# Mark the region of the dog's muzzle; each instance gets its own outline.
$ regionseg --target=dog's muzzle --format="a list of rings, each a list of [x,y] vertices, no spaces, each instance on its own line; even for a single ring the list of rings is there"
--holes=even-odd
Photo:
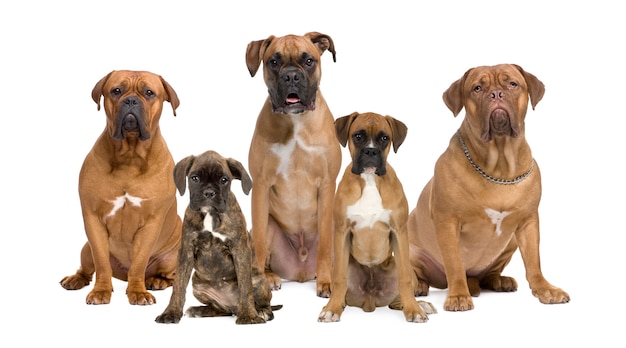
[[[115,132],[112,137],[117,140],[122,140],[130,133],[137,134],[140,140],[146,140],[150,138],[150,136],[145,127],[145,118],[144,120],[145,111],[140,100],[135,97],[130,97],[122,101],[118,113]]]
[[[308,86],[308,77],[299,69],[295,67],[287,67],[280,73],[275,90],[268,91],[272,97],[273,113],[298,114],[307,111],[315,110],[316,92],[316,88]]]
[[[358,153],[354,161],[352,169],[352,173],[359,175],[362,173],[370,171],[374,171],[376,175],[382,176],[386,174],[386,169],[385,162],[382,155],[382,151],[375,147],[363,147]]]

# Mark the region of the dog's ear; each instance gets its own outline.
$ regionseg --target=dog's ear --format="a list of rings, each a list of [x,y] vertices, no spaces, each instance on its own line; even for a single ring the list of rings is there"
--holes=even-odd
[[[473,68],[467,71],[460,79],[452,83],[448,89],[443,93],[443,100],[447,107],[452,111],[454,116],[456,117],[464,107],[463,100],[463,87],[466,79],[470,72]]]
[[[259,40],[250,42],[247,47],[246,52],[246,64],[249,72],[252,77],[254,77],[259,68],[263,58],[265,51],[271,42],[275,37],[273,35],[264,40]]]
[[[350,125],[357,116],[359,112],[353,112],[352,114],[338,118],[334,122],[335,124],[336,136],[341,145],[345,147],[348,141],[350,135],[349,134]]]
[[[393,145],[394,153],[397,153],[397,151],[400,146],[404,141],[406,137],[408,131],[408,127],[402,122],[396,119],[391,116],[385,116],[385,117],[393,132],[392,137],[392,141]]]
[[[97,105],[97,109],[99,112],[100,108],[100,102],[101,98],[103,95],[103,88],[108,79],[113,72],[114,71],[112,71],[98,81],[92,90],[92,98]]]
[[[173,172],[174,181],[177,188],[181,196],[185,194],[186,188],[186,179],[190,169],[195,159],[195,156],[191,155],[179,161],[175,166]]]
[[[332,53],[333,58],[333,62],[336,62],[336,53],[334,45],[332,38],[328,35],[323,34],[316,32],[310,32],[303,35],[310,39],[316,47],[320,50],[320,54],[323,54],[327,50]]]
[[[243,165],[238,161],[228,157],[227,161],[230,171],[234,178],[241,180],[242,184],[242,188],[245,194],[248,195],[252,187],[252,181],[248,173]]]
[[[530,98],[532,109],[534,110],[538,102],[543,98],[545,91],[545,86],[537,77],[532,74],[527,72],[522,68],[519,65],[513,64],[522,74],[528,86],[528,91]]]
[[[174,116],[176,116],[176,110],[180,104],[179,98],[178,97],[175,91],[171,86],[163,77],[159,76],[164,87],[168,95],[167,101],[171,104],[173,111]]]

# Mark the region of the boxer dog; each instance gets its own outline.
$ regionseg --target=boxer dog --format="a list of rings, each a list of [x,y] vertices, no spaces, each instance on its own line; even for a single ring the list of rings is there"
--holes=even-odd
[[[61,284],[65,289],[72,290],[80,289],[89,284],[95,271],[96,277],[94,286],[85,299],[88,304],[109,304],[113,290],[112,277],[128,282],[126,293],[130,304],[145,305],[153,304],[157,301],[147,290],[162,290],[173,283],[178,248],[180,244],[182,223],[177,211],[175,186],[172,177],[174,162],[159,128],[159,123],[164,101],[169,101],[174,112],[179,105],[178,96],[172,87],[160,76],[148,71],[113,71],[101,79],[92,90],[92,97],[100,110],[100,101],[103,96],[106,115],[106,127],[85,159],[79,175],[79,193],[87,241],[81,252],[81,266],[75,274],[62,279]]]
[[[319,322],[334,322],[339,321],[345,305],[360,307],[367,312],[374,311],[376,307],[388,306],[393,309],[402,309],[408,322],[427,322],[428,314],[437,313],[433,305],[427,302],[417,301],[414,296],[415,278],[410,266],[407,228],[408,204],[402,186],[394,170],[386,161],[392,144],[395,153],[406,138],[407,130],[406,125],[390,116],[383,116],[373,113],[353,114],[335,120],[337,138],[344,147],[348,144],[352,162],[348,165],[338,186],[334,203],[334,263],[332,273],[332,291],[328,302],[318,317]]]
[[[169,304],[163,313],[155,319],[160,323],[178,323],[183,315],[183,308],[187,286],[193,270],[193,294],[204,306],[189,307],[185,315],[192,317],[208,317],[237,315],[236,324],[249,324],[264,323],[274,318],[270,303],[272,295],[265,278],[254,262],[245,219],[235,196],[230,188],[234,179],[241,180],[243,192],[247,195],[252,187],[252,181],[241,163],[231,158],[225,158],[213,151],[208,151],[198,156],[189,156],[178,162],[174,169],[174,180],[180,195],[184,195],[188,180],[190,199],[183,221],[183,233],[171,298]]]
[[[249,171],[255,186],[251,194],[252,239],[259,267],[264,270],[273,291],[279,289],[283,279],[301,282],[316,279],[317,296],[328,297],[330,293],[330,279],[332,239],[332,209],[337,177],[341,164],[341,149],[335,137],[334,119],[319,89],[321,74],[321,54],[327,50],[335,56],[334,44],[330,36],[311,31],[303,36],[289,35],[281,37],[271,36],[264,40],[250,42],[247,47],[246,61],[249,72],[253,78],[262,62],[264,78],[269,94],[259,114],[249,150]]]
[[[540,268],[538,207],[541,194],[540,172],[525,137],[525,120],[529,98],[533,110],[544,94],[544,84],[536,77],[513,63],[493,66],[483,66],[470,69],[444,92],[443,101],[456,117],[464,107],[466,114],[459,129],[452,137],[448,147],[436,163],[433,177],[426,185],[418,199],[417,205],[410,215],[408,224],[411,262],[419,280],[415,295],[427,295],[430,286],[442,289],[449,288],[443,309],[450,311],[463,311],[475,308],[471,296],[478,296],[481,288],[504,292],[517,291],[516,280],[501,273],[519,247],[526,271],[526,276],[533,294],[543,303],[564,303],[570,300],[569,294],[545,280]]]

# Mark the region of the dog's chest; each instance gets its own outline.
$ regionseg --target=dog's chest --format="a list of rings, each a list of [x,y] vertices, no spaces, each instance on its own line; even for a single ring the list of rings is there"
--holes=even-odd
[[[228,239],[228,237],[225,233],[215,232],[213,227],[214,223],[212,215],[208,212],[205,216],[203,223],[204,231],[210,233],[213,237],[218,239],[224,242]]]
[[[325,150],[318,146],[309,143],[306,138],[302,136],[302,133],[306,131],[304,123],[297,118],[301,116],[294,115],[292,118],[294,126],[293,127],[293,137],[285,143],[276,143],[271,146],[271,151],[279,158],[279,164],[276,169],[276,174],[279,175],[288,176],[291,169],[298,167],[293,165],[293,161],[294,161],[300,158],[308,158],[317,154],[323,154]],[[307,162],[312,161],[309,158]]]
[[[361,178],[366,181],[360,199],[352,205],[347,207],[347,218],[355,223],[355,228],[358,229],[372,227],[375,222],[382,222],[389,225],[390,217],[390,210],[384,209],[381,197],[375,182],[374,174],[361,174]]]

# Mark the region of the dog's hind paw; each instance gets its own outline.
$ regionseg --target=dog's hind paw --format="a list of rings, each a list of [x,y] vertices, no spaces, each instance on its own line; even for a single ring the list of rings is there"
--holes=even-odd
[[[341,313],[335,313],[331,311],[327,310],[323,310],[319,315],[318,318],[318,322],[339,322],[340,320]]]
[[[82,288],[88,285],[91,281],[92,277],[86,277],[78,273],[73,275],[65,277],[60,281],[60,285],[67,290],[77,290]]]

